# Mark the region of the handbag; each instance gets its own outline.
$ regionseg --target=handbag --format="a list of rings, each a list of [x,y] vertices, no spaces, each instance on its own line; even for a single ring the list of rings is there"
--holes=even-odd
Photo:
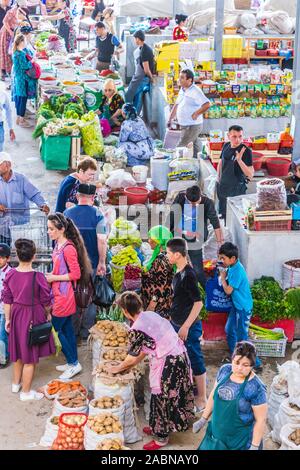
[[[34,272],[32,286],[32,318],[29,329],[28,336],[28,346],[33,346],[45,343],[45,342],[49,341],[50,336],[52,329],[52,323],[47,321],[47,322],[37,325],[33,325],[34,319],[34,289],[36,276],[36,272]]]

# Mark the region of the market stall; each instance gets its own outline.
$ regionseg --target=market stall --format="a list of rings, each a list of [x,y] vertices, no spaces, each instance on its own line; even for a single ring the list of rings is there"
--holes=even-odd
[[[257,231],[245,229],[245,203],[256,204],[257,196],[254,194],[250,195],[239,196],[228,199],[227,220],[227,226],[232,234],[233,242],[237,244],[239,248],[241,261],[247,271],[248,278],[251,282],[255,279],[264,275],[274,277],[277,281],[282,282],[283,276],[282,266],[284,262],[295,258],[300,249],[300,242],[299,231],[288,230],[289,224],[292,220],[292,213],[284,214],[282,222],[286,226],[286,230],[274,231]],[[280,228],[280,217],[278,223]]]
[[[38,94],[37,125],[33,134],[33,138],[41,138],[41,156],[45,163],[47,169],[67,170],[71,166],[76,168],[76,159],[82,154],[100,158],[104,148],[101,126],[102,122],[94,112],[98,110],[102,97],[102,90],[105,80],[109,78],[113,79],[119,93],[124,94],[123,81],[119,75],[110,71],[104,71],[100,74],[83,61],[84,53],[78,53],[66,55],[62,39],[52,31],[45,30],[36,34],[37,61],[41,68],[41,76],[39,80]]]

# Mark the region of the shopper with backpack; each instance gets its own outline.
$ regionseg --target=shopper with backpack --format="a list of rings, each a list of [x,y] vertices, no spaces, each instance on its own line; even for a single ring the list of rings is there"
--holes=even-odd
[[[46,275],[48,283],[51,283],[53,299],[52,322],[54,327],[58,334],[67,363],[56,367],[57,370],[63,372],[59,379],[69,379],[80,372],[83,369],[78,360],[76,339],[73,327],[72,317],[76,312],[76,296],[74,290],[79,282],[81,286],[88,286],[90,282],[92,271],[92,267],[82,238],[78,230],[75,226],[71,219],[58,212],[48,217],[48,233],[51,240],[55,242],[52,258],[53,260],[53,269],[52,273]]]

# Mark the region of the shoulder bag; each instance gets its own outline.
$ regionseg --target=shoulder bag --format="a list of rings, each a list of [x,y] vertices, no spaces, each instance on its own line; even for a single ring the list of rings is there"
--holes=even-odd
[[[36,276],[36,272],[34,272],[32,286],[32,317],[29,329],[28,336],[28,346],[33,346],[45,343],[45,342],[49,341],[50,336],[52,328],[52,323],[47,321],[47,322],[37,325],[33,325],[34,321],[34,291]]]

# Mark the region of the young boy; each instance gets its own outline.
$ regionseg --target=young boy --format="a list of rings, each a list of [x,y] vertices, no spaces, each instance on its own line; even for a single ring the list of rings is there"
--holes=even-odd
[[[190,361],[197,388],[198,395],[195,400],[196,408],[196,412],[200,412],[206,405],[206,372],[203,355],[201,350],[200,339],[202,335],[202,324],[198,317],[203,305],[202,303],[196,274],[193,268],[188,264],[187,257],[188,250],[186,240],[179,238],[175,238],[167,242],[167,254],[170,264],[176,265],[177,271],[173,280],[173,296],[170,314],[172,325],[179,336],[185,343]]]
[[[227,242],[221,246],[219,253],[219,258],[227,269],[227,272],[223,270],[220,274],[224,290],[227,295],[231,296],[233,306],[229,315],[225,328],[230,353],[232,354],[235,348],[236,343],[241,341],[248,340],[248,333],[251,316],[252,316],[253,302],[250,286],[245,269],[239,260],[238,249],[234,244]],[[257,357],[255,367],[255,369],[261,369],[261,362]]]
[[[3,288],[3,284],[6,274],[12,269],[9,265],[10,257],[10,247],[4,243],[0,243],[0,368],[3,368],[7,366],[9,362],[8,355],[8,339],[7,334],[5,328],[5,317],[3,309],[3,304],[1,298]]]

